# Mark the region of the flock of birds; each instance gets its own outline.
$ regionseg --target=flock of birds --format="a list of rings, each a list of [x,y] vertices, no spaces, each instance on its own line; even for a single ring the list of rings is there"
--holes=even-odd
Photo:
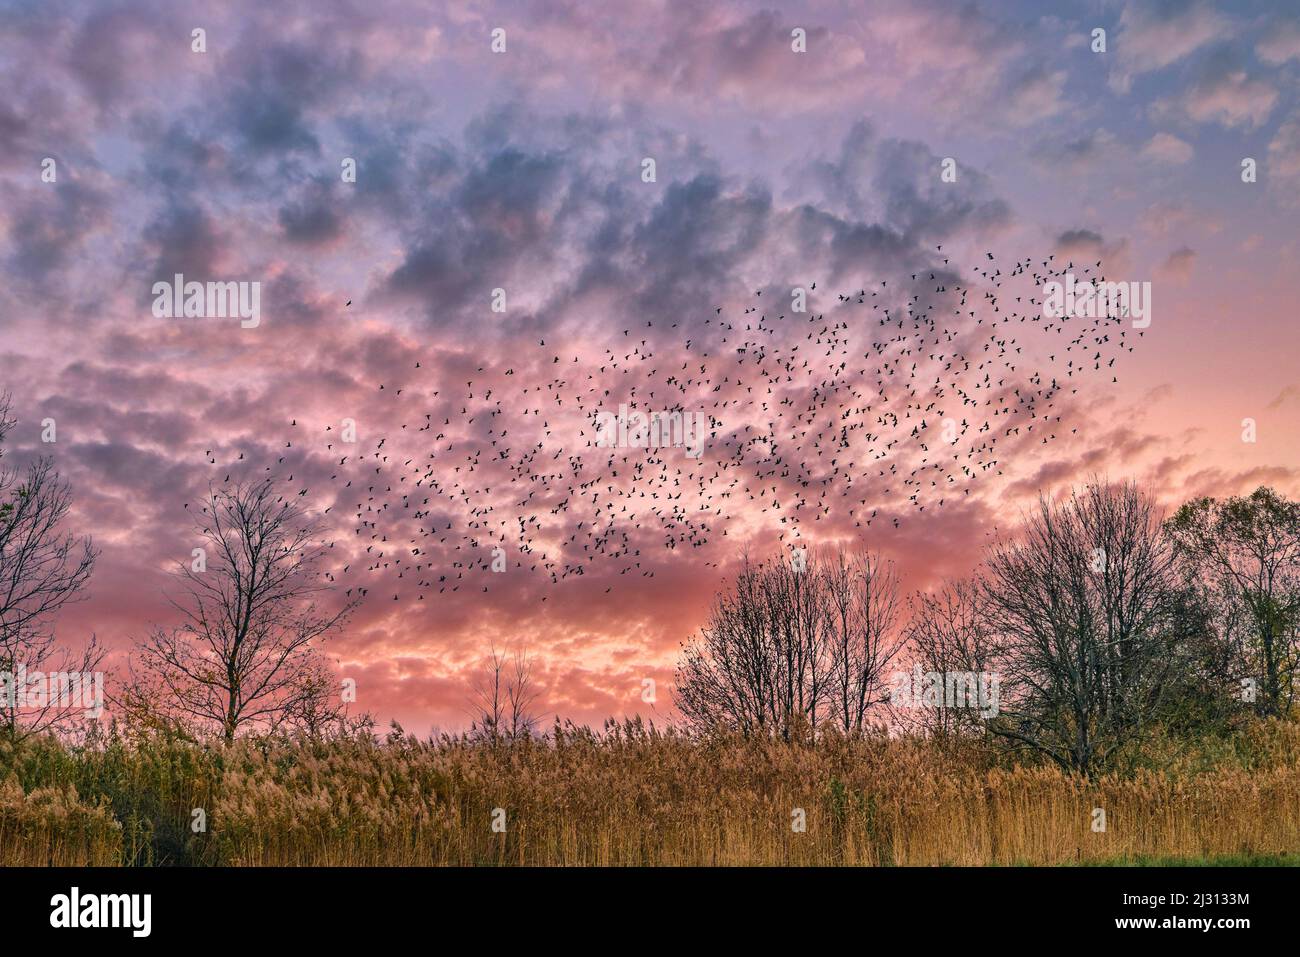
[[[828,297],[809,284],[807,312],[792,312],[788,290],[756,289],[746,305],[710,305],[699,318],[619,327],[612,344],[548,346],[545,335],[488,367],[463,357],[437,366],[415,357],[402,381],[375,382],[373,399],[397,425],[385,431],[361,426],[356,444],[344,442],[337,422],[321,426],[324,448],[297,450],[330,466],[327,515],[350,515],[349,560],[327,574],[332,582],[350,573],[349,596],[380,588],[395,600],[490,586],[493,571],[521,567],[555,582],[598,572],[612,589],[617,576],[655,576],[650,549],[701,550],[739,525],[740,538],[771,528],[782,543],[799,541],[804,524],[836,520],[862,530],[876,523],[896,528],[907,514],[947,508],[989,477],[1002,474],[1001,456],[1049,444],[1062,432],[1065,407],[1088,375],[1115,382],[1114,362],[1143,335],[1124,316],[1046,318],[1041,314],[1041,287],[1069,272],[1101,281],[1100,266],[1027,259],[1002,272],[992,253],[963,279],[939,246],[926,268]],[[597,445],[597,415],[622,404],[642,412],[700,412],[707,427],[702,457],[690,458],[682,448],[631,448]],[[285,501],[308,496],[307,482],[289,475]],[[279,473],[294,446],[292,437],[268,473]],[[297,459],[299,473],[325,474]]]

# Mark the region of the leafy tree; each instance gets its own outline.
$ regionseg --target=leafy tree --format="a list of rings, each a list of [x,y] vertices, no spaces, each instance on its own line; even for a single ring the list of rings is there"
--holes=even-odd
[[[1300,503],[1290,501],[1262,486],[1248,496],[1225,499],[1201,498],[1183,505],[1166,524],[1187,580],[1213,608],[1220,635],[1238,650],[1240,666],[1232,677],[1254,683],[1243,688],[1248,701],[1254,690],[1255,705],[1262,714],[1288,714],[1294,700],[1296,671],[1300,661]]]

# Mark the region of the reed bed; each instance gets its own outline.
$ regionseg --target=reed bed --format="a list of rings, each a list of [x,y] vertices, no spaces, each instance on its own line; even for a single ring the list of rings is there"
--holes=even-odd
[[[976,741],[948,742],[874,734],[847,739],[830,735],[810,744],[690,736],[628,722],[602,731],[560,726],[542,738],[495,744],[459,738],[419,741],[401,734],[314,740],[252,739],[227,748],[159,739],[101,741],[72,749],[48,738],[0,745],[0,864],[383,865],[1056,865],[1148,859],[1270,858],[1300,852],[1300,724],[1271,720],[1250,725],[1230,737],[1196,745],[1152,745],[1140,762],[1091,781],[1046,765],[1005,763]],[[1105,810],[1105,831],[1093,829],[1097,808]]]

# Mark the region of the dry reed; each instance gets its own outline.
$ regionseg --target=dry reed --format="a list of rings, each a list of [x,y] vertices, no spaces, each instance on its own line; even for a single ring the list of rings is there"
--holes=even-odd
[[[497,746],[452,737],[426,743],[398,735],[318,741],[246,740],[226,749],[153,741],[71,751],[47,740],[34,755],[0,750],[0,864],[196,863],[246,865],[1050,865],[1156,857],[1193,859],[1290,854],[1300,849],[1300,724],[1274,721],[1251,726],[1217,749],[1162,757],[1160,769],[1141,767],[1087,781],[1049,766],[1004,765],[970,742],[954,746],[883,735],[821,739],[814,746],[727,738],[701,739],[626,723],[600,733],[568,726],[537,740]],[[195,807],[204,808],[206,831],[189,828]],[[1094,808],[1105,809],[1106,830],[1093,831]],[[497,808],[505,811],[505,833],[491,829]],[[796,831],[799,808],[807,829]]]

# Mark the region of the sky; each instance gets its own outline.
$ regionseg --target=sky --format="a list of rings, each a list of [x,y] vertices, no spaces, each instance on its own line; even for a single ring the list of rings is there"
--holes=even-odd
[[[224,479],[282,478],[328,527],[338,588],[367,588],[366,603],[324,649],[365,710],[417,732],[465,727],[470,684],[490,650],[526,647],[535,662],[541,714],[589,722],[635,714],[670,721],[673,663],[744,554],[770,555],[794,542],[873,548],[895,562],[909,591],[972,572],[989,537],[1007,532],[1040,492],[1056,496],[1095,475],[1136,480],[1168,508],[1192,496],[1244,494],[1262,483],[1299,495],[1300,9],[1293,2],[886,2],[755,5],[740,2],[536,3],[303,2],[60,2],[6,3],[0,37],[0,379],[19,421],[6,443],[9,465],[50,454],[76,496],[68,530],[91,536],[101,554],[85,600],[61,613],[57,634],[72,646],[95,634],[122,670],[134,639],[176,622],[174,568],[196,544],[187,504]],[[1052,258],[1152,286],[1150,322],[1102,373],[1079,369],[1037,432],[1003,437],[995,463],[945,502],[884,489],[874,459],[817,472],[818,503],[789,474],[769,474],[719,505],[698,482],[758,414],[744,404],[742,341],[768,335],[772,349],[872,342],[871,318],[838,297],[931,271],[974,288],[991,268]],[[675,450],[624,450],[617,461],[591,449],[589,414],[602,405],[668,403],[671,384],[717,420],[701,460]],[[154,284],[173,278],[260,283],[260,320],[156,316]],[[576,467],[593,488],[621,489],[612,510],[566,486]],[[1025,327],[1024,366],[1065,357]],[[436,501],[420,516],[399,498],[422,475]],[[806,401],[816,377],[789,377],[778,412]],[[905,439],[884,458],[905,470],[926,453]],[[975,345],[986,328],[966,325],[954,340]],[[808,315],[794,315],[793,288],[805,290]],[[913,355],[880,373],[906,379]],[[359,440],[346,450],[338,437],[349,420]],[[486,567],[499,543],[507,571]]]

